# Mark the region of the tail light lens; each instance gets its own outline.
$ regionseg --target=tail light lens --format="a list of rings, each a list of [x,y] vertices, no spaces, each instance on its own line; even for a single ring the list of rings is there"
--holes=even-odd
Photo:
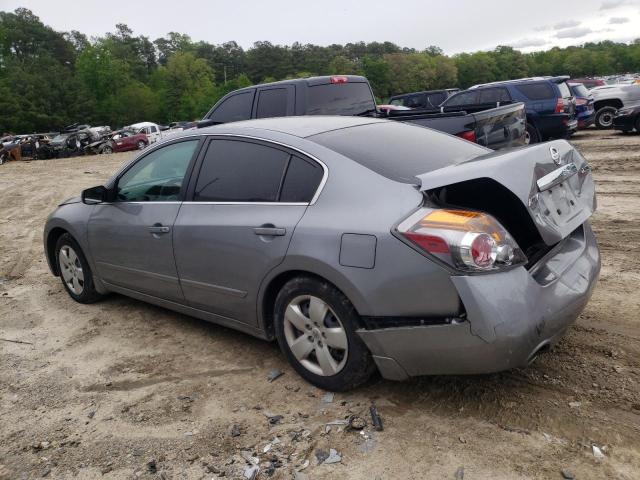
[[[412,244],[456,269],[469,272],[494,271],[508,266],[526,263],[526,257],[512,237],[496,219],[485,213],[466,210],[442,209],[433,209],[424,207],[399,224],[396,232]]]
[[[330,83],[333,84],[348,83],[348,77],[344,76],[331,76],[330,79]]]
[[[583,106],[588,104],[588,100],[584,98],[576,98],[576,105],[578,105]]]
[[[477,138],[476,137],[475,131],[471,130],[467,131],[466,131],[458,133],[455,135],[457,136],[464,139],[474,143],[476,143]]]
[[[564,99],[562,98],[558,98],[557,101],[555,111],[555,113],[562,113],[564,112],[565,104]]]

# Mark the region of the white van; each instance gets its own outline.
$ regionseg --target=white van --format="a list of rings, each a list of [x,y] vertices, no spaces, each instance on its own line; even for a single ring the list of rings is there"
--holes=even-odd
[[[150,144],[156,142],[162,138],[162,134],[159,125],[155,123],[149,122],[138,122],[140,123],[133,124],[125,128],[134,130],[140,133],[144,133],[147,137]]]

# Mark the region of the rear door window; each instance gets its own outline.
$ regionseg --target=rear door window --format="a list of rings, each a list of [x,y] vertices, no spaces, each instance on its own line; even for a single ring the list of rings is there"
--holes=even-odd
[[[227,98],[215,109],[209,117],[210,120],[223,123],[236,121],[247,120],[251,118],[251,114],[252,106],[255,90],[251,90],[246,92],[240,93]]]
[[[288,90],[285,88],[275,88],[260,91],[259,93],[256,117],[262,118],[286,116],[287,112],[287,104]]]
[[[194,201],[229,202],[276,202],[285,170],[289,160],[290,154],[279,149],[247,141],[214,139],[209,144],[196,184],[194,196]]]
[[[544,81],[544,82],[533,83],[527,84],[519,84],[514,87],[521,92],[526,97],[531,100],[543,100],[557,97],[551,86],[548,82]]]
[[[562,82],[557,84],[560,91],[561,95],[563,98],[567,98],[572,96],[570,89],[566,83],[567,82]]]
[[[426,108],[439,106],[445,99],[446,101],[447,96],[446,92],[440,92],[436,93],[428,94],[427,99],[427,103],[425,106]]]

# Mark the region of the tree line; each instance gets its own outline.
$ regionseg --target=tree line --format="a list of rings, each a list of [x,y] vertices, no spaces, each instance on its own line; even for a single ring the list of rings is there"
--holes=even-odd
[[[91,40],[79,31],[59,32],[47,26],[28,9],[19,8],[12,12],[0,12],[0,132],[31,132],[55,130],[74,122],[116,127],[143,120],[153,120],[160,123],[199,119],[217,100],[230,91],[257,83],[314,75],[359,74],[368,78],[377,97],[382,101],[390,95],[420,90],[457,87],[466,88],[474,84],[528,76],[551,75],[593,76],[640,71],[640,38],[629,44],[606,41],[525,54],[508,46],[499,46],[493,50],[447,56],[435,45],[422,50],[401,47],[390,42],[353,43],[324,46],[295,43],[289,46],[275,45],[267,41],[257,42],[246,50],[233,41],[217,45],[202,41],[193,41],[188,35],[172,32],[165,37],[152,40],[142,35],[137,35],[125,24],[116,24],[115,31]]]

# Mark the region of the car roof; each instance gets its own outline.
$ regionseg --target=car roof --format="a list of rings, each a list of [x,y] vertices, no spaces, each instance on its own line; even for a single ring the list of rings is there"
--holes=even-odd
[[[331,83],[331,79],[337,77],[348,79],[346,83],[362,83],[367,82],[366,77],[355,75],[333,75],[329,76],[316,76],[282,80],[273,82],[257,84],[234,90],[224,96],[250,90],[258,88],[282,85],[302,84],[306,84],[310,86],[321,85]]]
[[[481,84],[474,85],[468,89],[473,89],[483,87],[504,85],[507,84],[513,84],[528,83],[540,81],[549,81],[553,83],[561,83],[570,79],[570,76],[546,76],[542,77],[532,77],[516,79],[499,81],[492,82]]]
[[[207,134],[226,133],[230,131],[237,133],[238,130],[246,130],[248,134],[259,131],[274,131],[302,138],[313,136],[321,133],[375,123],[381,123],[388,122],[388,120],[365,117],[349,116],[293,116],[289,117],[280,117],[250,120],[234,122],[198,129],[198,133]]]

